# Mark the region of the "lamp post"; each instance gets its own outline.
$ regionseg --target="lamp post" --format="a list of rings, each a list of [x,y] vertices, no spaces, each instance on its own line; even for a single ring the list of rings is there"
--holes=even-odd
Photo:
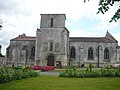
[[[98,69],[99,67],[99,59],[100,55],[99,54],[100,44],[98,47]]]
[[[1,18],[0,20],[0,29],[1,31],[3,21],[2,20]]]

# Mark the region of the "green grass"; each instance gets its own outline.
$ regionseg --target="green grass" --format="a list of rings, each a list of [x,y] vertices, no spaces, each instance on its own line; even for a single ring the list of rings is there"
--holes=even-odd
[[[14,81],[8,82],[10,83],[0,84],[0,90],[120,90],[120,78],[64,78],[56,76],[38,76],[40,77],[36,77],[25,79]]]

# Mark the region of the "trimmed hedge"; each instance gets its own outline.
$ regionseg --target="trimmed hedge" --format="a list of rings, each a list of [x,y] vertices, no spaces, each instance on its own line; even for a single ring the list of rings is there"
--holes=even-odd
[[[26,67],[24,68],[23,68],[19,67],[21,68],[15,67],[10,68],[6,67],[3,67],[5,68],[0,68],[0,84],[3,83],[4,83],[15,80],[19,80],[24,78],[28,78],[38,76],[39,74],[38,73],[28,69]]]
[[[112,70],[114,69],[103,69],[103,68],[99,70],[94,70],[90,71],[92,70],[89,71],[88,69],[84,70],[77,70],[74,68],[68,68],[70,69],[66,69],[65,71],[59,73],[59,77],[75,77],[80,78],[84,77],[82,78],[87,77],[93,78],[98,77],[120,77],[120,68],[116,69]]]

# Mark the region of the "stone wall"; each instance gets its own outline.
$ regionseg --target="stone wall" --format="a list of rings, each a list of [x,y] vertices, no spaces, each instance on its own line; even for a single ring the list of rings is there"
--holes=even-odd
[[[2,67],[6,65],[6,58],[4,57],[0,57],[0,67]]]
[[[120,63],[120,45],[117,49],[117,63]]]
[[[83,64],[86,66],[90,63],[94,64],[94,66],[98,66],[109,65],[107,64],[112,65],[116,63],[120,63],[120,48],[116,48],[118,47],[117,39],[116,41],[113,36],[108,32],[107,32],[105,37],[100,37],[96,38],[92,37],[89,41],[89,38],[82,38],[78,37],[79,40],[77,40],[77,37],[73,37],[76,38],[75,41],[71,41],[71,39],[69,36],[69,32],[65,26],[65,22],[66,18],[65,14],[41,14],[41,18],[40,29],[37,29],[36,36],[36,38],[32,38],[28,37],[24,34],[17,38],[11,40],[10,43],[9,47],[7,49],[7,55],[6,55],[9,62],[6,64],[23,65],[30,65],[32,64],[44,66],[49,65],[58,66],[56,65],[67,66],[71,65],[75,66],[79,66]],[[88,59],[88,49],[91,47],[93,50],[93,59]],[[107,48],[109,52],[109,60],[105,60],[104,57],[104,52],[105,48]],[[70,51],[73,46],[75,49],[75,58],[71,58]],[[35,51],[35,56],[31,54],[33,54],[31,51],[33,46],[35,48],[34,53]],[[99,40],[101,41],[96,41]]]
[[[48,57],[51,55],[54,59],[54,66],[56,66],[56,62],[60,61],[62,66],[67,66],[68,62],[68,56],[67,58],[68,51],[69,33],[67,29],[65,27],[65,19],[66,19],[64,14],[57,14],[59,15],[53,14],[48,15],[46,14],[42,14],[41,16],[41,20],[40,29],[37,30],[36,38],[37,36],[36,43],[36,64],[41,65],[47,65]],[[50,20],[53,19],[53,21]],[[51,25],[52,23],[52,27]]]
[[[100,42],[102,43],[92,42],[70,42],[70,48],[73,47],[75,47],[76,52],[76,56],[75,59],[71,59],[72,61],[71,60],[71,65],[73,65],[77,66],[83,64],[87,65],[88,64],[90,63],[95,64],[93,65],[97,67],[98,63],[98,59],[99,61],[100,66],[108,64],[111,65],[109,64],[114,64],[118,61],[115,60],[117,60],[116,56],[117,58],[117,50],[116,46],[117,48],[117,43],[104,43]],[[109,52],[110,58],[109,62],[106,62],[104,59],[104,49],[107,48],[108,48],[110,53]],[[93,59],[89,60],[88,57],[88,50],[91,46],[93,49]],[[99,47],[99,60],[98,57],[98,45]]]
[[[8,55],[7,59],[8,58],[10,62],[7,64],[11,64],[12,66],[12,64],[17,65],[27,65],[34,64],[34,61],[35,55],[32,59],[31,56],[31,51],[32,47],[35,47],[35,41],[26,41],[22,40],[24,41],[11,41],[10,44],[9,49],[7,51],[7,57]]]

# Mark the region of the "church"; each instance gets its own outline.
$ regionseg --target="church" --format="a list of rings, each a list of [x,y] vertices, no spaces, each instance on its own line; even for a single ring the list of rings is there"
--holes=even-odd
[[[37,28],[36,35],[36,37],[28,36],[25,34],[20,35],[10,40],[10,43],[6,50],[7,64],[8,65],[13,65],[13,64],[17,66],[20,65],[31,65],[50,66],[60,67],[63,66],[79,66],[83,65],[85,66],[91,63],[92,64],[96,67],[99,67],[105,65],[113,65],[119,63],[120,63],[120,46],[118,45],[118,41],[107,31],[105,36],[103,37],[69,37],[69,31],[65,26],[66,15],[64,14],[41,14],[40,28]]]

